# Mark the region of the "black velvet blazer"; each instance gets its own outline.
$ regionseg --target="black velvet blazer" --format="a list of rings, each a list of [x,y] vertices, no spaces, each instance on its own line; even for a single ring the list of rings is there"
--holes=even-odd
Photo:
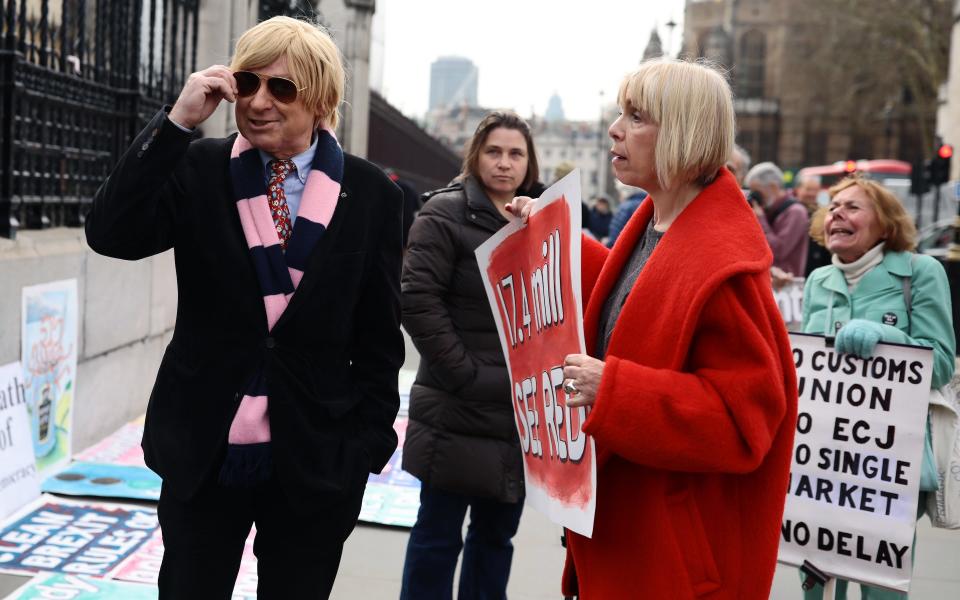
[[[143,445],[148,466],[159,474],[175,496],[186,499],[219,470],[226,444],[227,434],[248,376],[262,364],[270,391],[269,412],[276,477],[287,493],[307,511],[316,510],[365,484],[367,472],[381,470],[398,442],[392,424],[399,406],[397,375],[405,353],[400,327],[399,277],[401,262],[401,192],[377,166],[346,153],[341,196],[327,231],[312,253],[305,274],[288,307],[272,331],[268,332],[263,300],[233,198],[228,162],[234,138],[196,140],[172,124],[161,110],[140,133],[96,195],[85,225],[88,244],[95,252],[132,261],[174,248],[178,289],[178,311],[173,337],[164,355],[148,405]]]

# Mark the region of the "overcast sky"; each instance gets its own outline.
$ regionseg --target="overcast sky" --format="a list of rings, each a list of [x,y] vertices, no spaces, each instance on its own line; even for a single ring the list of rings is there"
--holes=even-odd
[[[681,43],[684,0],[383,0],[378,0],[371,71],[372,83],[382,82],[382,92],[393,105],[409,116],[423,116],[428,106],[430,64],[440,56],[455,55],[470,58],[479,69],[478,100],[481,106],[492,108],[512,108],[522,115],[543,114],[552,93],[559,93],[567,119],[599,119],[601,89],[605,104],[613,101],[622,76],[639,62],[653,27],[657,27],[666,50],[675,54]],[[671,35],[665,24],[672,19],[677,25]]]

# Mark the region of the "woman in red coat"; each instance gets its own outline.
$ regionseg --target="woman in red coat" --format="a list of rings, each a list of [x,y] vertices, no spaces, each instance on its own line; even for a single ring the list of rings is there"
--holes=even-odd
[[[762,232],[732,174],[724,166],[733,147],[734,117],[730,88],[721,73],[701,64],[659,58],[645,63],[624,79],[617,99],[623,112],[610,127],[613,168],[619,181],[649,192],[610,251],[586,239],[582,249],[587,354],[568,355],[564,369],[571,404],[592,407],[583,429],[594,436],[598,453],[596,518],[591,539],[569,532],[563,592],[583,600],[637,598],[766,600],[774,573],[796,416],[797,390],[789,340],[771,291],[770,269],[772,256]],[[527,215],[523,199],[510,205],[515,214]]]

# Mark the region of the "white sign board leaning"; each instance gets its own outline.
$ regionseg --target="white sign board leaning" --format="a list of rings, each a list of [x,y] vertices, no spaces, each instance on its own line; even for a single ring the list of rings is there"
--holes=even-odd
[[[31,435],[26,393],[23,384],[20,362],[0,366],[0,519],[4,518],[40,496],[40,487],[34,457],[34,447]]]

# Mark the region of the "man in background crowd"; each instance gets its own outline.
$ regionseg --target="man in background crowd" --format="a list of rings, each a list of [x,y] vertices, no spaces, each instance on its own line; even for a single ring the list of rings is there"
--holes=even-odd
[[[812,220],[814,214],[819,207],[818,198],[822,190],[822,181],[820,176],[814,175],[805,175],[797,179],[795,190],[795,198],[807,209],[808,217]],[[831,257],[829,251],[818,243],[811,241],[808,245],[808,250],[804,276],[808,276],[814,269],[831,263]]]
[[[642,202],[647,196],[647,192],[641,189],[622,186],[628,191],[622,192],[629,194],[621,203],[610,222],[606,246],[612,248],[616,240],[630,218]]]
[[[783,189],[783,171],[771,162],[762,162],[751,168],[746,175],[745,182],[756,201],[751,202],[774,256],[774,266],[796,277],[804,276],[809,242],[809,216],[804,205],[789,197]]]
[[[603,196],[598,196],[595,200],[594,204],[590,211],[589,220],[589,228],[597,240],[605,244],[609,234],[609,229],[612,218],[612,213],[609,200]]]
[[[744,186],[744,179],[746,174],[750,168],[751,164],[751,158],[748,152],[739,145],[735,145],[729,161],[726,166],[734,175],[742,189]]]

